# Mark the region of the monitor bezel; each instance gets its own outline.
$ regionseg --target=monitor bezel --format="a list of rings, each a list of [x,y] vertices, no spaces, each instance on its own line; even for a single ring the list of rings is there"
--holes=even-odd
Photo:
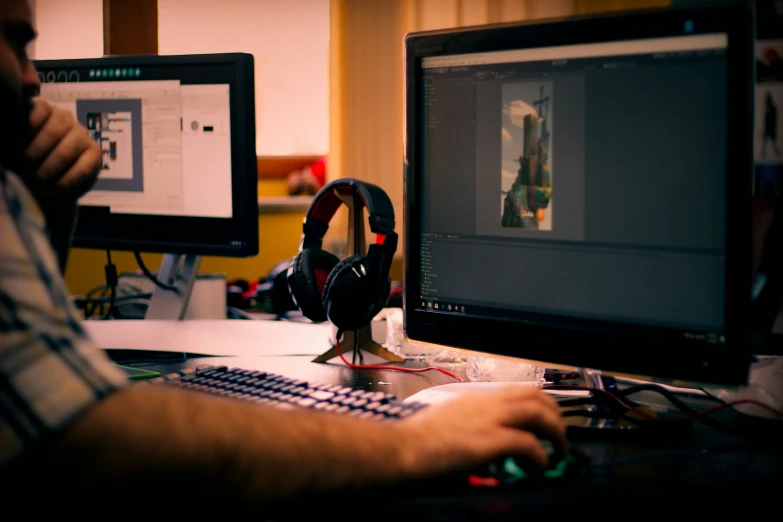
[[[208,218],[193,216],[141,215],[132,216],[127,214],[105,228],[113,229],[113,233],[100,236],[86,230],[84,215],[78,220],[72,243],[75,247],[94,249],[235,257],[252,257],[259,253],[258,200],[258,184],[256,147],[254,57],[247,53],[215,53],[184,55],[128,55],[73,59],[33,60],[40,77],[49,71],[67,71],[112,68],[140,68],[176,66],[200,66],[198,84],[215,83],[216,74],[210,67],[231,67],[231,72],[228,76],[230,95],[232,218]],[[178,236],[183,227],[213,230],[213,237],[184,239]],[[128,237],[128,231],[149,229],[152,225],[159,230],[166,230],[163,238]],[[130,79],[110,78],[99,81],[134,81]],[[221,72],[219,83],[225,83],[226,75]],[[172,73],[171,78],[154,77],[154,79],[178,79]]]
[[[405,38],[405,68],[406,122],[404,159],[405,237],[404,260],[404,334],[410,342],[447,346],[472,353],[519,358],[561,368],[586,368],[669,381],[731,385],[747,384],[750,340],[749,312],[752,280],[751,241],[753,62],[753,12],[744,5],[712,5],[635,11],[615,14],[410,33]],[[594,328],[585,329],[577,322],[555,326],[532,314],[530,321],[514,321],[419,310],[421,219],[421,66],[423,57],[641,39],[684,35],[685,21],[692,21],[690,34],[727,33],[729,44],[727,50],[727,99],[736,102],[728,104],[727,139],[727,187],[725,345],[716,345],[705,340],[689,339],[668,329],[589,321]],[[517,347],[520,338],[526,339],[523,347]]]

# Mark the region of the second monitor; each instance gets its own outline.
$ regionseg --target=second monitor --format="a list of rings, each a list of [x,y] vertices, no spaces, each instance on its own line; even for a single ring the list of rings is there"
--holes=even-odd
[[[95,186],[79,201],[79,218],[73,242],[75,247],[165,253],[161,276],[173,282],[172,291],[154,296],[146,316],[182,318],[201,255],[248,257],[258,254],[257,158],[255,150],[254,67],[252,55],[241,53],[216,54],[171,56],[122,56],[87,59],[45,60],[35,62],[42,83],[41,96],[72,111],[102,149],[102,167]]]

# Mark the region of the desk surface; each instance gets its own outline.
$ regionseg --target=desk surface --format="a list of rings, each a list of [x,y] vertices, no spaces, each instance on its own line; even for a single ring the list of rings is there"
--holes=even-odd
[[[578,477],[538,483],[524,482],[502,490],[456,486],[451,482],[436,482],[385,490],[382,495],[350,498],[352,508],[347,510],[344,499],[336,499],[333,506],[319,506],[324,513],[333,508],[342,520],[360,512],[362,520],[397,520],[402,517],[420,520],[503,520],[535,515],[580,516],[586,509],[626,516],[646,513],[670,514],[729,515],[736,516],[771,513],[778,509],[778,496],[783,490],[783,443],[747,443],[698,422],[692,422],[693,430],[680,437],[657,437],[637,438],[632,435],[625,436],[571,437],[572,446],[589,457],[592,466],[590,472]],[[244,356],[240,357],[198,357],[176,362],[157,361],[143,366],[167,373],[205,363],[269,371],[292,377],[392,393],[403,399],[430,386],[454,382],[452,378],[435,371],[414,374],[383,370],[350,369],[337,360],[330,363],[312,363],[312,356]],[[731,411],[724,411],[713,418],[733,425],[755,421]],[[686,399],[694,408],[704,408],[705,398]],[[298,519],[302,514],[292,505],[291,518]],[[408,361],[405,366],[416,367],[422,363]],[[460,368],[445,368],[460,374]],[[759,430],[770,428],[768,424],[758,426]]]

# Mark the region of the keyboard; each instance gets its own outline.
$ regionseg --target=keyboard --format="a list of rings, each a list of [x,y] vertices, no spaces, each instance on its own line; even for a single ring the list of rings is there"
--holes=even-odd
[[[138,384],[169,385],[261,404],[268,404],[282,409],[307,408],[373,420],[382,421],[404,418],[427,406],[424,402],[402,402],[394,395],[382,392],[368,391],[350,387],[320,383],[314,383],[277,374],[255,370],[203,364],[193,368],[185,368],[178,372],[138,382]]]

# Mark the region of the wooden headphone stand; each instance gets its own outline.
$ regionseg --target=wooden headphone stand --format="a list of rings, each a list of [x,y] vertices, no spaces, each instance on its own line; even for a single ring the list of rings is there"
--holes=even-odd
[[[358,195],[354,194],[344,195],[337,192],[337,196],[345,203],[349,210],[348,219],[347,256],[355,254],[365,255],[367,251],[364,221],[364,206],[358,199]],[[397,363],[405,362],[405,359],[395,354],[373,340],[371,323],[357,330],[344,331],[341,345],[344,356],[347,350],[354,350],[353,357],[355,361],[361,349],[390,362]],[[324,353],[316,357],[312,362],[326,363],[339,355],[335,339],[335,345]]]

